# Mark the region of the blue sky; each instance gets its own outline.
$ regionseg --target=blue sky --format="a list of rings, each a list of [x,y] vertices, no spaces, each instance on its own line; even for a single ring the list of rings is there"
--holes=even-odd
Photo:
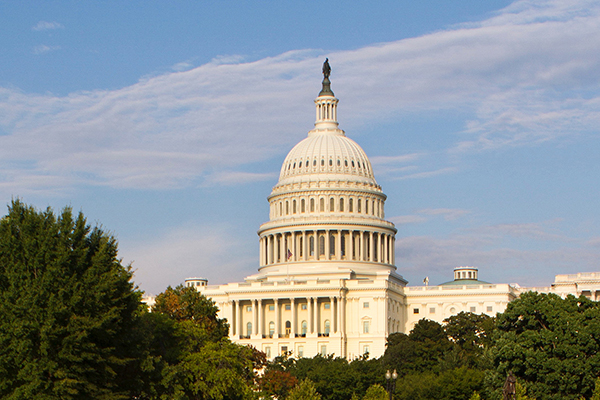
[[[285,154],[312,129],[314,100],[320,89],[322,61],[328,56],[332,66],[332,87],[338,98],[340,127],[367,151],[379,183],[388,197],[385,216],[397,225],[397,270],[414,285],[428,275],[432,285],[450,280],[455,266],[475,265],[484,281],[549,286],[555,274],[600,270],[600,162],[600,5],[594,1],[430,1],[349,2],[211,2],[105,1],[0,2],[0,198],[5,205],[17,196],[39,208],[71,206],[118,237],[122,261],[134,264],[136,283],[145,291],[156,294],[190,276],[205,276],[214,284],[240,280],[258,267],[258,226],[268,219],[267,197],[278,176]]]

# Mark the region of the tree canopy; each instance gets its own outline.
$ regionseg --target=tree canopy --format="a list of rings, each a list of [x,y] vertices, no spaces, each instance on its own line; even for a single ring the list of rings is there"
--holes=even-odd
[[[62,399],[88,398],[103,399],[128,398],[130,393],[136,345],[132,333],[136,318],[141,309],[140,293],[133,288],[131,269],[122,265],[117,257],[117,244],[115,239],[98,227],[91,229],[81,212],[75,217],[67,206],[57,218],[51,208],[40,212],[16,199],[9,207],[7,215],[0,219],[0,397],[11,399],[29,399],[33,398]]]

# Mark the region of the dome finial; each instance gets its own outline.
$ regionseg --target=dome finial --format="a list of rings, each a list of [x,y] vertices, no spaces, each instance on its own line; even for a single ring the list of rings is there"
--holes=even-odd
[[[324,63],[323,62],[323,67],[322,69],[324,77],[323,81],[322,82],[322,89],[320,93],[319,92],[319,96],[334,96],[334,94],[331,89],[330,87],[331,81],[330,83],[329,77],[331,73],[331,68],[327,57]]]

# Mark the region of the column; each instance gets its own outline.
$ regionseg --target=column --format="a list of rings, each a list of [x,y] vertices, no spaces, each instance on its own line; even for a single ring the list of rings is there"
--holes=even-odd
[[[271,235],[269,235],[266,237],[267,241],[267,249],[266,260],[267,265],[272,263],[271,262],[272,258],[271,253],[272,240]]]
[[[274,299],[275,317],[275,327],[274,338],[279,338],[280,326],[280,313],[278,299],[276,299],[278,298]]]
[[[252,331],[249,335],[253,335],[257,334],[257,323],[256,304],[256,300],[251,300],[252,308]]]
[[[280,235],[280,262],[285,262],[286,258],[286,253],[285,238],[283,233],[281,234]]]
[[[242,334],[243,336],[242,317],[242,309],[241,300],[238,300],[237,303],[238,316],[237,321],[237,330],[236,334],[239,338]]]
[[[331,296],[329,297],[330,303],[330,313],[331,317],[330,334],[336,332],[336,315],[334,305],[334,298],[335,297]]]
[[[234,337],[233,336],[235,333],[235,300],[230,300],[229,303],[231,304],[230,313],[230,337]]]
[[[363,231],[359,231],[359,261],[364,261],[364,233]]]
[[[337,232],[336,243],[336,258],[337,260],[341,260],[342,258],[341,247],[341,243],[343,235],[341,230],[338,230]]]
[[[355,231],[351,230],[349,232],[349,238],[350,238],[349,242],[349,246],[347,250],[347,254],[348,254],[347,258],[350,260],[354,260],[355,258],[355,253],[354,244],[355,246],[354,237],[354,232]],[[349,253],[348,251],[349,248]]]
[[[292,313],[291,324],[291,328],[290,337],[293,338],[295,337],[296,329],[296,313],[295,298],[292,297],[290,300],[291,302],[291,309]]]
[[[343,297],[339,296],[335,299],[337,299],[336,318],[336,333],[341,333],[342,331],[341,326],[342,320],[341,322],[342,298]]]
[[[369,232],[369,249],[370,249],[369,253],[369,257],[368,261],[374,262],[374,256],[373,249],[374,251],[373,235],[373,231]]]
[[[308,334],[312,333],[313,331],[313,318],[312,320],[313,314],[313,309],[312,298],[307,298],[308,308]]]
[[[388,235],[384,235],[384,241],[383,245],[384,251],[384,257],[383,262],[387,264],[389,264],[389,259],[388,248],[389,242],[388,244],[389,237]]]
[[[308,254],[307,256],[308,251],[307,238],[306,230],[305,229],[302,233],[302,249],[303,259],[304,261],[308,260]]]
[[[292,233],[292,240],[293,246],[292,250],[293,254],[292,259],[293,261],[297,261],[298,260],[297,243],[297,232],[295,231],[293,232]]]
[[[263,312],[262,299],[258,299],[258,325],[257,334],[262,338],[264,334],[263,319]]]
[[[329,260],[330,258],[330,232],[331,231],[327,230],[325,232],[325,260]]]
[[[395,237],[392,237],[391,244],[391,252],[392,258],[391,263],[394,264],[395,264]]]
[[[314,303],[313,308],[314,315],[313,317],[314,319],[313,324],[314,332],[318,334],[320,330],[320,326],[318,304],[318,297],[314,297],[316,298],[313,298]]]

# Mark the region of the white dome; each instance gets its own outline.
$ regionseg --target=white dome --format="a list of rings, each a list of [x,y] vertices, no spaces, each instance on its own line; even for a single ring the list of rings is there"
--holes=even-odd
[[[364,151],[357,143],[345,136],[342,130],[337,129],[327,131],[315,130],[310,132],[308,137],[297,144],[287,155],[281,169],[278,186],[301,182],[341,180],[371,184],[376,185],[371,165]]]

